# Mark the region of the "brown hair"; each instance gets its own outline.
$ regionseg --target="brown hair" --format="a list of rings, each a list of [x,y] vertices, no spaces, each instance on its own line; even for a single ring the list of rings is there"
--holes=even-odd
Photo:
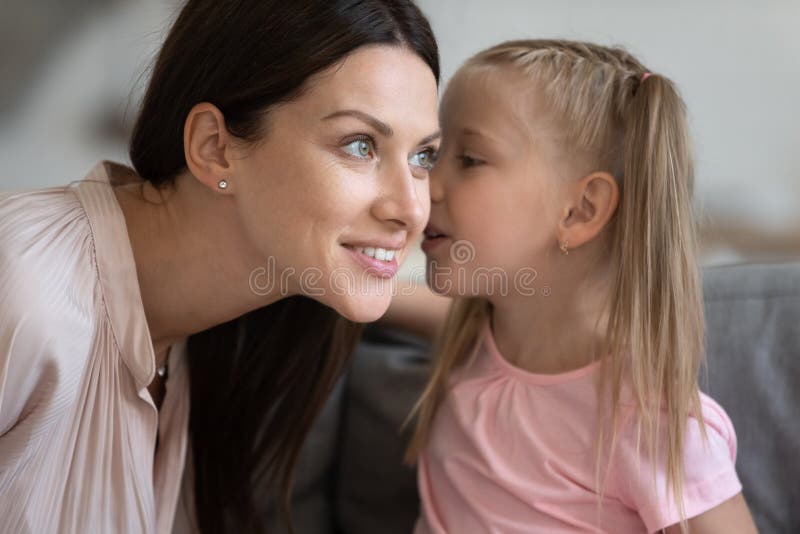
[[[404,0],[302,0],[294,2],[254,0],[189,0],[178,15],[157,58],[130,143],[130,156],[137,173],[155,185],[170,183],[186,167],[183,144],[183,124],[193,105],[208,101],[220,109],[233,136],[252,143],[269,133],[265,125],[270,108],[299,96],[308,78],[342,61],[351,52],[362,46],[381,44],[406,47],[422,58],[439,80],[438,50],[429,23],[413,2]],[[283,507],[288,516],[293,471],[301,445],[310,427],[340,375],[360,333],[360,327],[312,299],[296,295],[190,337],[188,344],[191,391],[190,436],[193,457],[195,512],[202,533],[263,531],[263,497],[255,490],[266,485],[282,494]]]
[[[698,418],[704,433],[697,377],[704,350],[704,319],[696,249],[696,229],[692,209],[693,165],[684,104],[672,82],[662,75],[644,75],[650,71],[625,50],[586,43],[558,40],[525,40],[504,43],[481,52],[466,62],[459,72],[511,67],[528,76],[542,96],[557,129],[565,151],[615,176],[621,191],[620,205],[610,225],[612,277],[608,305],[607,349],[613,358],[603,363],[598,399],[611,392],[611,413],[602,413],[603,402],[597,402],[603,424],[598,439],[598,482],[600,452],[608,437],[613,450],[616,435],[617,407],[623,382],[629,380],[640,416],[637,431],[643,430],[651,460],[656,458],[662,410],[666,411],[666,467],[668,483],[684,518],[682,500],[684,437],[689,414]],[[490,314],[489,303],[482,299],[459,299],[453,303],[430,382],[416,406],[417,428],[406,458],[413,460],[426,442],[437,406],[446,393],[449,371],[464,362],[475,339],[478,324]]]

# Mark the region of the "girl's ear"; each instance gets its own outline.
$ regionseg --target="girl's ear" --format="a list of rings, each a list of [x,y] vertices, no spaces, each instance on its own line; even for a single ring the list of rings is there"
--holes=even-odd
[[[588,175],[573,185],[570,194],[572,200],[566,208],[559,226],[559,237],[560,245],[565,246],[569,249],[574,249],[594,239],[603,229],[612,218],[616,211],[619,201],[619,187],[616,180],[610,173],[597,171]]]
[[[235,181],[231,179],[233,172],[230,160],[233,139],[226,129],[224,116],[218,108],[212,104],[206,102],[195,105],[190,111],[185,122],[184,131],[184,151],[188,169],[197,180],[218,193],[230,192]]]

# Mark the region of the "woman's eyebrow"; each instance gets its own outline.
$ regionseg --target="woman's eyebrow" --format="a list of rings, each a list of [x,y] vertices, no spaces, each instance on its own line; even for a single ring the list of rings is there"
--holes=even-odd
[[[330,114],[322,119],[324,121],[343,116],[350,116],[360,120],[365,123],[371,126],[385,137],[391,137],[394,133],[392,128],[387,124],[381,121],[373,116],[361,111],[353,109],[345,109]]]
[[[441,137],[441,131],[438,131],[422,139],[418,144],[421,145],[425,145]]]

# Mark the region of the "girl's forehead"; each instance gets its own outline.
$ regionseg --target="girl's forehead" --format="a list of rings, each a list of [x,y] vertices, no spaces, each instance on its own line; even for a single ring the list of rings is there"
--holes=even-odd
[[[530,137],[535,126],[544,115],[537,110],[541,109],[539,93],[536,83],[511,67],[471,67],[463,68],[456,73],[449,83],[443,97],[440,113],[443,128],[457,128],[465,123],[487,129],[503,131],[526,137]]]

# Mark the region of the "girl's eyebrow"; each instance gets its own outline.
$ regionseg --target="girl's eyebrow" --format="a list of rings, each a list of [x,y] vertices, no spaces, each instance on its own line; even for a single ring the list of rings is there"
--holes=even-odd
[[[492,143],[497,143],[499,140],[495,137],[489,134],[487,134],[478,130],[467,127],[461,128],[461,135],[466,136],[476,137],[487,140]]]
[[[351,116],[371,126],[385,137],[391,137],[394,133],[393,129],[388,124],[365,112],[354,109],[345,109],[329,114],[322,119],[323,121],[344,116]]]

